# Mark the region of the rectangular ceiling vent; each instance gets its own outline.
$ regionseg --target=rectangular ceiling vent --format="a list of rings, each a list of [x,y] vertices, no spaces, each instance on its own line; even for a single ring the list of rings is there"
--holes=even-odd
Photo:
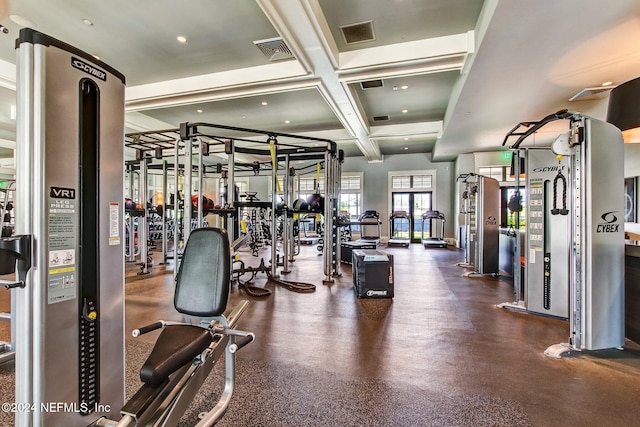
[[[575,101],[592,100],[606,97],[609,93],[616,86],[610,86],[606,87],[598,87],[586,88],[582,90],[578,93],[569,99],[569,101]]]
[[[375,37],[372,21],[365,22],[347,25],[340,27],[344,40],[346,44],[350,44],[374,41]]]
[[[380,116],[373,116],[373,121],[376,122],[386,121],[390,120],[390,116],[388,115],[384,115]]]
[[[253,42],[261,51],[267,58],[271,62],[286,60],[295,58],[294,56],[288,47],[283,40],[283,38],[276,38],[261,40]]]
[[[366,89],[376,88],[383,87],[383,81],[379,79],[375,80],[363,81],[360,83],[363,90]]]

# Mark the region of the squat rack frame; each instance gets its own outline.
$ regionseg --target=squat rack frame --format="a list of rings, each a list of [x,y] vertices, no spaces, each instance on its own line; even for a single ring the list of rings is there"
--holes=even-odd
[[[284,182],[282,186],[282,193],[285,203],[284,222],[286,231],[289,224],[288,211],[292,205],[292,178],[289,171],[292,160],[318,161],[325,166],[325,201],[324,205],[325,233],[323,253],[325,282],[333,282],[332,277],[340,276],[340,236],[338,224],[341,166],[344,159],[344,152],[338,149],[334,140],[270,131],[199,122],[195,123],[183,122],[178,129],[169,129],[126,134],[125,146],[136,150],[136,159],[174,157],[174,188],[179,189],[178,169],[182,168],[180,156],[184,156],[182,163],[185,171],[189,170],[198,172],[198,193],[202,195],[202,174],[208,167],[215,167],[215,173],[222,173],[222,164],[208,166],[203,164],[203,157],[212,154],[224,154],[227,158],[227,194],[234,190],[236,173],[244,171],[255,173],[256,169],[267,171],[271,170],[272,188],[271,213],[272,236],[276,236],[276,206],[278,202],[278,168],[283,171]],[[192,174],[184,173],[184,224],[191,224],[192,208],[191,198]],[[283,237],[284,264],[283,272],[289,271],[290,233],[284,232]],[[249,163],[236,162],[236,154],[270,157],[270,161]],[[174,234],[174,254],[178,253],[177,242],[182,238],[186,242],[190,231],[190,227],[184,227],[183,236],[179,235],[178,225],[176,220]],[[278,277],[276,244],[271,245],[271,277]],[[237,238],[233,222],[227,220],[226,227],[231,239]],[[233,200],[225,200],[227,206],[222,206],[222,214],[228,214],[228,205],[233,205]],[[202,223],[202,205],[198,205],[198,221]],[[163,194],[167,194],[165,172],[163,184]],[[198,160],[196,166],[193,161],[196,155]],[[167,245],[163,236],[163,249]]]

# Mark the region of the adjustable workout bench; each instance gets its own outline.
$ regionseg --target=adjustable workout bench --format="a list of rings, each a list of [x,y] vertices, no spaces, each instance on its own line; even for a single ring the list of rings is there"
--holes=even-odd
[[[122,418],[119,422],[102,419],[95,424],[102,426],[173,426],[177,424],[219,358],[225,352],[226,371],[225,388],[217,404],[207,413],[201,413],[198,426],[211,426],[223,416],[230,402],[234,388],[235,366],[235,352],[254,340],[254,334],[235,329],[236,322],[248,306],[248,301],[241,301],[226,318],[223,314],[226,309],[230,290],[231,264],[230,245],[226,231],[215,228],[201,228],[192,232],[187,243],[176,279],[174,305],[177,311],[185,315],[188,323],[191,316],[203,319],[199,324],[159,321],[133,331],[133,335],[137,336],[158,329],[162,330],[151,353],[141,369],[140,374],[143,385],[121,410]]]

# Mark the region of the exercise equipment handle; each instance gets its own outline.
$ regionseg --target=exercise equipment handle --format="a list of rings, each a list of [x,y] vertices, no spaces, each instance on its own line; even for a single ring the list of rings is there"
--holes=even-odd
[[[158,321],[153,323],[134,330],[132,332],[133,337],[137,337],[143,334],[145,334],[152,331],[163,328],[165,326],[165,322],[163,321]]]
[[[245,346],[254,341],[255,337],[254,333],[249,333],[249,334],[239,339],[233,344],[229,347],[229,351],[232,353],[236,352]]]

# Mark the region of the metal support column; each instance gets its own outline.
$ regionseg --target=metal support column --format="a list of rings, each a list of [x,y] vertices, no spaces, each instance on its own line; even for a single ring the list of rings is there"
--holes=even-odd
[[[189,137],[185,142],[185,157],[184,180],[184,210],[183,231],[184,241],[183,245],[186,246],[191,230],[192,215],[193,209],[192,203],[193,159],[193,140]]]
[[[177,276],[179,263],[179,243],[181,239],[179,207],[180,201],[179,202],[180,188],[180,165],[179,161],[180,139],[175,140],[174,159],[174,188],[173,207],[174,215],[173,228],[174,226],[173,240],[174,278]]]
[[[18,51],[18,63],[16,71],[17,81],[17,140],[22,149],[16,149],[16,177],[19,184],[16,194],[15,219],[15,233],[21,235],[38,232],[41,238],[43,225],[36,229],[34,225],[43,224],[42,205],[38,199],[32,198],[33,184],[42,180],[42,169],[43,137],[41,128],[34,126],[34,123],[43,123],[44,119],[34,107],[34,102],[43,103],[41,81],[43,62],[41,58],[34,58],[34,45],[25,43]],[[33,339],[34,317],[34,295],[35,289],[32,285],[15,289],[16,299],[16,312],[23,313],[16,318],[16,337],[21,339],[16,339],[16,354],[24,356],[15,359],[15,372],[16,390],[15,401],[17,405],[25,405],[34,402],[34,397],[32,384],[34,380],[33,363],[38,355],[34,355]],[[15,418],[16,426],[29,426],[33,424],[33,413],[29,411],[18,411]],[[27,273],[27,282],[31,283],[42,274],[36,266]],[[32,122],[25,119],[32,116]],[[36,73],[39,78],[35,79]]]
[[[135,254],[135,250],[134,227],[134,217],[131,215],[129,215],[129,239],[128,243],[129,255],[126,260],[129,262],[135,262],[136,255]],[[130,163],[129,178],[129,198],[134,202],[134,170],[132,165]]]
[[[162,193],[163,197],[162,210],[161,220],[162,228],[162,259],[161,264],[167,264],[168,238],[167,215],[168,181],[168,165],[166,159],[162,164],[162,171],[163,175],[162,180]]]
[[[271,254],[271,275],[275,278],[279,277],[277,269],[278,266],[276,237],[275,232],[275,213],[277,201],[278,189],[278,179],[277,175],[278,163],[278,149],[277,144],[273,144],[272,159],[272,207],[271,211],[272,231]]]
[[[235,140],[229,140],[227,153],[228,159],[226,198],[225,202],[231,207],[235,207]],[[227,231],[230,241],[234,241],[238,236],[235,235],[236,223],[239,226],[241,218],[240,213],[236,209],[236,220],[227,221]]]
[[[324,220],[323,258],[325,279],[323,281],[327,283],[333,283],[332,274],[332,253],[335,249],[333,245],[335,244],[333,237],[332,204],[333,196],[332,192],[333,186],[331,181],[332,175],[331,159],[332,159],[331,153],[328,150],[325,154],[324,164],[325,168],[325,187]]]
[[[198,137],[196,140],[198,144],[198,203],[197,220],[198,228],[203,227],[204,215],[204,205],[203,201],[204,197],[203,192],[203,168],[203,143]]]
[[[291,178],[289,173],[290,163],[290,158],[289,154],[285,154],[285,171],[283,181],[283,194],[284,208],[282,212],[282,237],[283,259],[283,266],[282,273],[285,274],[290,273],[289,265],[290,235],[291,222],[288,215],[288,209],[290,197],[290,184]],[[276,245],[277,238],[275,234],[273,236],[273,244]],[[274,222],[274,228],[277,228]]]
[[[144,215],[138,217],[138,244],[140,251],[141,272],[139,274],[149,274],[147,258],[148,256],[148,234],[147,211],[147,188],[148,184],[147,169],[147,161],[143,158],[139,163],[140,169],[138,186],[139,188],[139,202]]]

